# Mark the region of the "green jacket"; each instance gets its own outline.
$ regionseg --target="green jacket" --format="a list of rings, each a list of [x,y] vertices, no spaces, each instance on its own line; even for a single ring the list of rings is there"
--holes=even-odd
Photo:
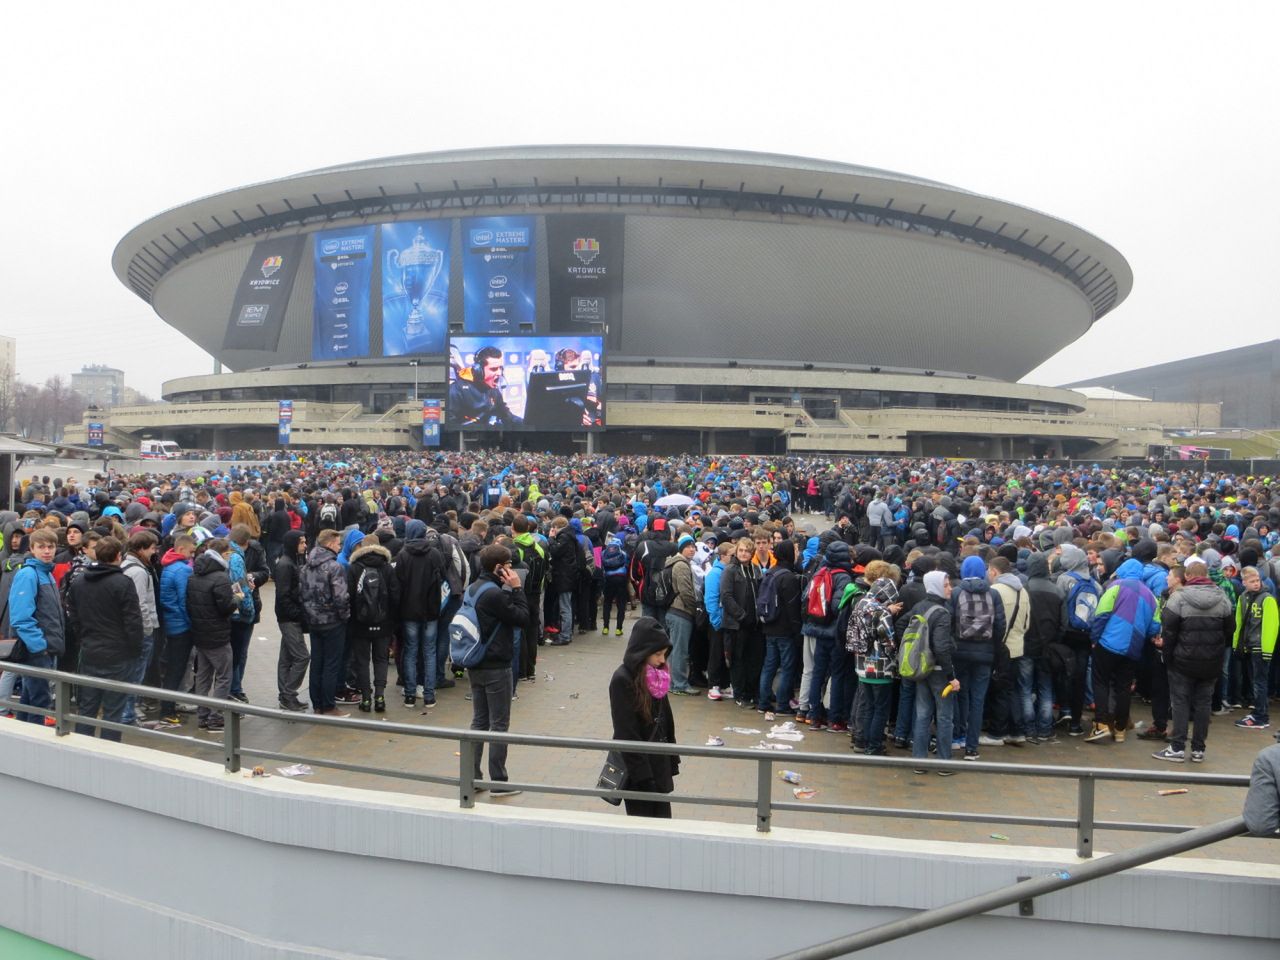
[[[1261,652],[1264,660],[1270,660],[1273,656],[1280,627],[1280,609],[1275,598],[1264,590],[1259,593],[1253,604],[1262,606],[1260,611],[1254,610],[1253,615],[1261,618]],[[1243,629],[1245,621],[1245,607],[1249,600],[1249,594],[1240,596],[1236,609],[1236,627],[1233,643],[1233,649],[1241,649]]]

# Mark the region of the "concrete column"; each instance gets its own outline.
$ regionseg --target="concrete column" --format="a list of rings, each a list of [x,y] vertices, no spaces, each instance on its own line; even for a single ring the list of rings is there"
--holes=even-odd
[[[716,435],[716,431],[712,430],[707,432],[706,437],[706,448],[705,453],[709,455],[717,454]]]

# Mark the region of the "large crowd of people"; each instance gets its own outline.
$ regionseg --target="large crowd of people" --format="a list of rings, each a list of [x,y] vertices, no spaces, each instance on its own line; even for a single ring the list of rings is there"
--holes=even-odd
[[[1280,491],[1270,478],[1217,473],[1211,464],[1079,466],[893,459],[513,455],[496,451],[423,454],[344,450],[176,474],[98,475],[79,481],[33,474],[13,491],[20,509],[2,514],[3,635],[18,637],[27,663],[163,688],[167,697],[154,703],[79,686],[78,715],[158,728],[190,723],[184,692],[248,702],[242,683],[255,623],[272,616],[279,625],[277,706],[335,716],[387,712],[389,703],[427,711],[465,676],[477,729],[506,730],[520,682],[535,680],[539,647],[622,635],[629,615],[635,622],[625,659],[609,686],[618,739],[675,736],[669,697],[699,696],[841,734],[863,753],[976,761],[987,747],[1031,748],[1075,736],[1103,748],[1142,739],[1163,762],[1205,761],[1213,716],[1246,731],[1270,728],[1269,702],[1280,690],[1275,650],[1280,624]],[[31,721],[51,702],[48,683],[7,673],[0,680],[0,704]],[[632,788],[668,793],[678,766],[622,753]],[[450,662],[450,624],[471,617],[485,646],[465,672]],[[1151,703],[1152,723],[1135,731],[1129,708],[1135,694]],[[488,750],[488,780],[506,782],[505,749]],[[193,718],[203,730],[220,730],[221,714],[202,707]],[[669,806],[630,804],[638,814],[669,815]]]

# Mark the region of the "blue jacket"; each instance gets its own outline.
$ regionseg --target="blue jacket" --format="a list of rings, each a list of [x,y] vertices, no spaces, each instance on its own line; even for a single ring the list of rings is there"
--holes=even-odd
[[[40,585],[45,584],[56,587],[52,574],[52,564],[42,563],[33,556],[28,556],[12,577],[9,598],[9,612],[10,626],[31,653],[45,652],[47,645],[44,631],[37,620],[37,596]]]
[[[228,575],[233,586],[238,583],[243,591],[238,611],[232,615],[233,620],[250,622],[254,619],[255,611],[252,595],[252,585],[248,578],[243,552],[243,548],[232,542],[230,555],[228,559]]]
[[[1160,633],[1160,618],[1155,596],[1143,582],[1141,562],[1131,558],[1122,563],[1106,588],[1099,602],[1095,617],[1091,624],[1091,636],[1094,642],[1111,652],[1135,660],[1140,659],[1145,642]]]
[[[351,554],[358,549],[365,535],[359,528],[354,528],[347,533],[344,539],[342,549],[337,556],[338,562],[345,568],[349,566]]]
[[[173,551],[165,557],[160,580],[160,591],[159,600],[163,615],[162,620],[166,636],[178,636],[188,633],[191,629],[191,624],[187,609],[187,586],[192,574],[192,564]]]
[[[720,629],[723,621],[723,609],[720,596],[720,584],[725,567],[718,555],[705,575],[703,588],[704,606],[710,623],[716,629]]]
[[[1164,595],[1167,590],[1168,572],[1167,568],[1154,563],[1147,563],[1142,566],[1141,577],[1144,583],[1153,594],[1158,598]]]

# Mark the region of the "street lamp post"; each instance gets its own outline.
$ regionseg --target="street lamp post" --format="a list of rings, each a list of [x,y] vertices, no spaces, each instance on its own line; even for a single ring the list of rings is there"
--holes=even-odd
[[[414,369],[414,382],[413,399],[416,403],[418,399],[418,370],[420,362],[418,359],[410,359],[409,364]]]

